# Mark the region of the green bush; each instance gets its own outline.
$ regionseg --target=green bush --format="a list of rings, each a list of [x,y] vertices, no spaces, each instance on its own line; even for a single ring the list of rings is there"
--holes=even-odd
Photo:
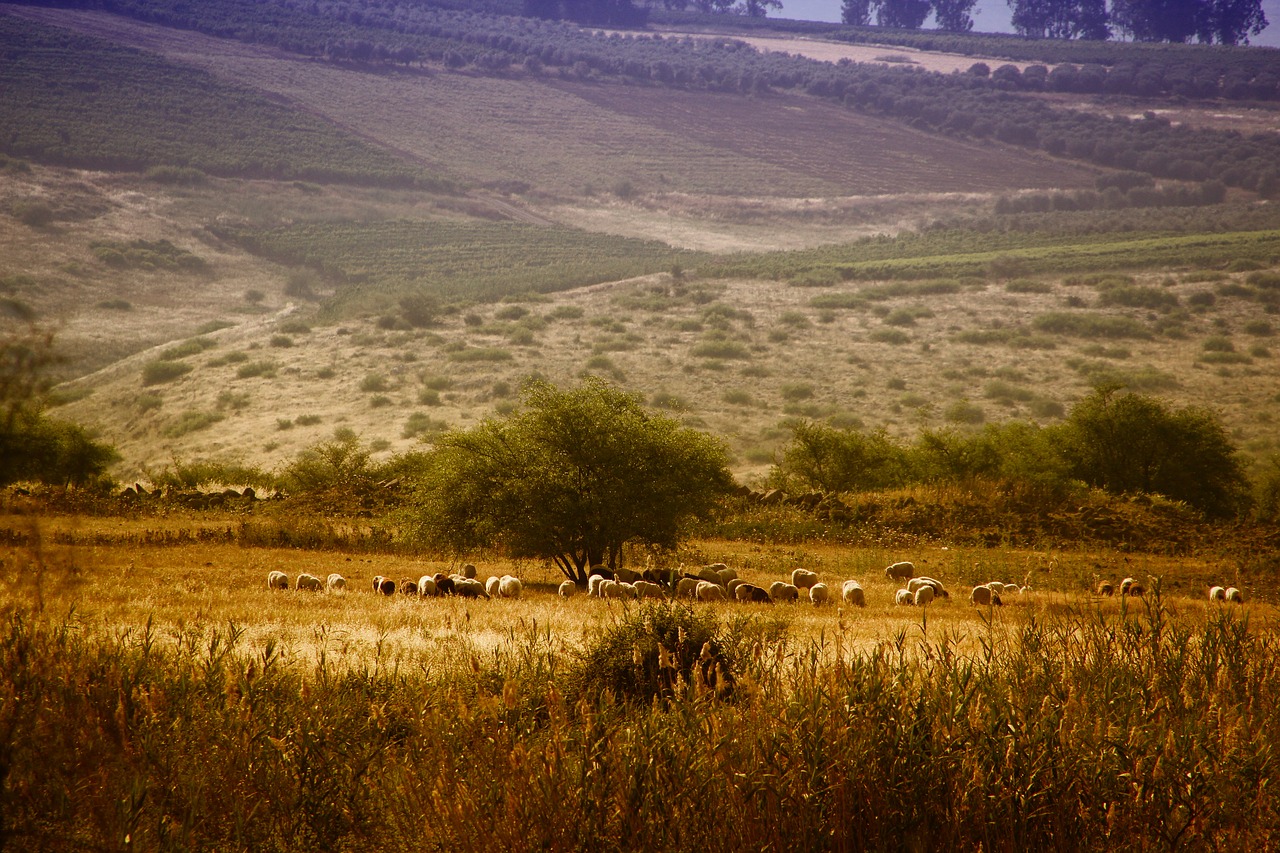
[[[145,364],[142,370],[142,385],[147,386],[173,381],[192,371],[192,366],[182,362],[166,360],[157,360]]]
[[[237,370],[236,375],[241,379],[252,378],[272,378],[276,376],[277,366],[274,362],[264,360],[261,360],[242,364]]]
[[[1036,317],[1032,324],[1036,330],[1047,333],[1090,338],[1137,338],[1148,339],[1152,337],[1151,333],[1141,322],[1125,317],[1065,312],[1053,312]]]
[[[193,432],[205,429],[224,419],[224,414],[213,412],[203,412],[190,410],[180,414],[176,419],[163,429],[163,436],[170,438],[178,438]]]

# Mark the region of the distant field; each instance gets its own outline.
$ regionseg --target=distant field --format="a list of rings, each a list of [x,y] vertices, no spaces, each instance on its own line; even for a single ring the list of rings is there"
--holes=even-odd
[[[921,192],[992,192],[1022,188],[1091,186],[1094,170],[996,143],[980,145],[916,132],[898,123],[854,113],[815,99],[783,95],[760,98],[637,86],[597,85],[526,77],[500,78],[441,72],[356,71],[196,34],[147,25],[100,13],[58,10],[27,13],[130,44],[143,45],[232,81],[288,97],[327,118],[409,154],[456,179],[499,184],[520,181],[547,192],[577,194],[618,188],[624,182],[636,192],[680,191],[737,196],[768,195],[816,196]]]
[[[8,152],[59,163],[96,168],[139,170],[158,165],[194,167],[213,174],[384,183],[434,182],[420,168],[303,113],[270,100],[259,93],[220,81],[209,74],[103,41],[7,15],[0,15],[0,46],[7,54],[0,71],[0,112],[6,116],[6,134],[0,144]]]

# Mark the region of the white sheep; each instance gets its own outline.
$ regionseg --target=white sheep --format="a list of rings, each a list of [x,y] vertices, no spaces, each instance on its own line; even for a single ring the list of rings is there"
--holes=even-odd
[[[720,568],[727,568],[723,564],[714,564],[711,566],[706,566],[699,569],[695,574],[700,580],[716,584],[720,584]]]
[[[984,585],[974,586],[971,592],[970,599],[971,604],[977,606],[987,606],[1001,603],[999,596],[988,586]]]
[[[928,585],[923,585],[916,590],[914,594],[914,604],[917,606],[925,606],[932,602],[935,594],[934,586]]]
[[[686,577],[679,580],[676,587],[676,598],[695,598],[698,584],[704,582],[692,577]]]
[[[1006,583],[1004,586],[1004,593],[1008,595],[1014,595],[1021,594],[1023,590],[1017,583]]]
[[[319,578],[307,573],[303,573],[298,576],[295,585],[295,589],[299,591],[321,591],[323,588],[323,584]]]
[[[730,583],[738,578],[738,574],[735,569],[726,567],[718,571],[719,583],[727,588]]]
[[[468,598],[485,598],[489,597],[485,589],[484,584],[474,578],[454,577],[454,594],[460,596]]]
[[[439,594],[437,584],[433,575],[422,575],[418,581],[418,593],[420,597],[434,597]]]
[[[890,565],[885,570],[886,577],[893,580],[909,580],[915,576],[915,568],[912,562],[904,561],[900,561]]]
[[[589,575],[588,582],[588,596],[601,597],[600,586],[605,579],[602,575]]]
[[[639,591],[634,584],[628,583],[619,583],[615,582],[617,586],[617,597],[624,599],[638,599],[640,595]]]
[[[497,594],[503,598],[518,599],[522,596],[523,588],[522,583],[517,577],[509,575],[504,575],[499,580],[497,587]]]
[[[1213,586],[1208,593],[1208,597],[1210,601],[1226,601],[1226,590],[1221,586]]]
[[[634,586],[637,591],[640,598],[647,598],[660,599],[665,598],[665,589],[659,584],[647,581],[641,580],[634,583]]]
[[[345,591],[346,585],[346,580],[341,574],[335,573],[330,573],[326,580],[326,589],[330,592],[341,592]]]
[[[603,579],[598,586],[598,593],[601,598],[610,599],[622,597],[622,593],[619,588],[620,586],[616,581],[609,579]]]
[[[638,580],[642,579],[642,575],[640,572],[620,567],[614,570],[614,579],[618,582],[622,583],[633,584]]]
[[[929,577],[921,576],[909,579],[906,588],[914,595],[920,587],[927,586],[932,587],[936,597],[948,597],[941,582]]]
[[[791,574],[791,584],[799,589],[808,589],[818,583],[818,577],[816,573],[802,569],[795,569]]]
[[[1138,583],[1136,579],[1131,577],[1127,577],[1121,581],[1120,590],[1122,596],[1129,595],[1132,586]]]
[[[792,584],[781,581],[776,581],[770,585],[769,592],[770,598],[774,601],[786,601],[790,602],[797,601],[799,596],[798,588]]]
[[[865,593],[863,588],[859,582],[851,579],[844,582],[842,586],[842,598],[845,603],[852,606],[865,607]]]
[[[387,577],[380,575],[373,577],[373,590],[377,593],[388,596],[393,595],[396,590],[396,586],[395,581]]]
[[[269,572],[267,580],[267,585],[270,590],[288,590],[290,585],[288,576],[283,572],[277,570]]]
[[[899,589],[895,595],[895,604],[899,606],[910,606],[914,604],[914,597],[910,591],[906,589]]]
[[[695,588],[695,595],[699,601],[722,601],[727,599],[725,588],[716,583],[712,583],[707,581],[700,581]]]
[[[1114,585],[1109,580],[1103,580],[1097,585],[1096,592],[1099,597],[1110,597],[1114,595]]]
[[[484,585],[486,592],[491,598],[498,596],[499,592],[500,578],[496,576],[489,576],[486,580]]]
[[[751,584],[747,583],[740,583],[734,587],[731,594],[739,601],[748,602],[751,600],[752,590],[758,588]]]
[[[727,581],[724,585],[731,598],[735,596],[735,591],[737,587],[745,583],[745,581],[736,577]]]
[[[576,584],[571,580],[564,580],[559,586],[557,592],[560,597],[569,598],[577,594],[578,589]]]
[[[1237,603],[1242,605],[1244,602],[1244,593],[1239,589],[1234,587],[1230,587],[1225,590],[1224,596],[1227,602]]]
[[[816,606],[821,606],[827,604],[829,600],[829,588],[823,583],[816,583],[808,589],[808,594],[811,602]]]

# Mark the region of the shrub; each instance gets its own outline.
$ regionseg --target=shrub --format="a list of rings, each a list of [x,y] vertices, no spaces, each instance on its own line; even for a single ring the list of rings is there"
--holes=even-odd
[[[468,363],[466,362],[498,362],[511,360],[513,356],[509,350],[490,347],[469,347],[449,353],[449,361]]]
[[[813,385],[805,383],[786,383],[781,387],[780,392],[783,399],[789,402],[797,402],[810,399],[815,395],[815,389]]]
[[[370,398],[370,408],[381,408],[393,405],[393,400],[385,395],[376,395]]]
[[[1113,316],[1098,316],[1090,314],[1063,312],[1054,312],[1036,317],[1033,321],[1033,327],[1042,332],[1092,338],[1152,338],[1151,332],[1143,325],[1132,318]]]
[[[276,374],[277,366],[274,362],[263,360],[253,362],[249,362],[241,365],[236,372],[237,378],[243,379],[248,378],[273,378]]]
[[[1015,279],[1005,283],[1005,290],[1010,293],[1031,294],[1046,294],[1052,292],[1052,285],[1047,282],[1037,281],[1029,279]]]
[[[203,352],[217,345],[213,342],[206,338],[197,338],[187,339],[181,343],[165,349],[160,354],[159,359],[166,361],[171,361],[180,359]]]
[[[1247,322],[1244,327],[1244,331],[1248,334],[1259,337],[1268,337],[1274,335],[1274,329],[1269,321],[1261,320]]]
[[[319,415],[310,414],[306,415],[301,415],[295,418],[296,425],[301,426],[309,426],[316,425],[322,422],[322,419]]]
[[[278,331],[284,335],[303,335],[308,334],[313,330],[304,320],[294,318],[285,321],[278,325]]]
[[[696,357],[712,359],[737,360],[749,359],[751,355],[749,350],[743,345],[732,341],[722,340],[707,340],[692,348],[691,354]]]
[[[944,418],[948,421],[954,423],[976,425],[985,422],[985,413],[981,407],[968,401],[961,400],[951,404],[944,410]]]
[[[147,363],[142,370],[142,385],[147,386],[173,381],[192,371],[192,366],[182,362],[166,360],[157,360]]]
[[[384,375],[376,373],[367,374],[359,383],[359,390],[368,393],[374,393],[387,391],[390,387],[390,383]]]
[[[899,345],[909,343],[911,338],[908,334],[898,329],[877,329],[870,332],[869,339],[873,342]]]
[[[193,432],[205,429],[224,419],[222,414],[214,412],[187,411],[179,415],[177,419],[168,425],[163,431],[164,436],[170,438],[177,438]]]
[[[713,611],[699,611],[682,604],[649,604],[624,614],[584,648],[566,675],[566,700],[573,704],[584,701],[596,706],[607,698],[642,708],[652,705],[655,699],[672,699],[696,683],[726,695],[733,687],[734,668],[726,653],[722,638],[722,629]]]

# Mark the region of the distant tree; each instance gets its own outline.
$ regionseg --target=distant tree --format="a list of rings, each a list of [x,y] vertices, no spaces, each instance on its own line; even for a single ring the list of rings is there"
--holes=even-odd
[[[1248,485],[1236,449],[1219,418],[1207,409],[1191,407],[1175,410],[1160,400],[1135,393],[1122,393],[1119,385],[1102,385],[1074,407],[1065,422],[1057,427],[1062,452],[1074,476],[1091,485],[1116,493],[1157,493],[1188,504],[1211,516],[1230,516],[1245,507]]]
[[[552,559],[570,580],[583,582],[591,565],[618,563],[623,546],[629,543],[673,547],[680,541],[687,521],[706,514],[733,485],[720,441],[646,409],[637,398],[600,379],[592,378],[566,391],[544,382],[533,383],[523,392],[524,411],[501,419],[489,419],[469,430],[449,433],[437,439],[422,491],[420,519],[425,536],[440,546],[460,550],[494,546],[513,556]]]
[[[1262,8],[1262,0],[1209,0],[1207,12],[1203,17],[1196,34],[1201,42],[1233,45],[1249,43],[1249,37],[1259,34],[1270,24]]]
[[[913,478],[909,452],[883,431],[865,433],[858,430],[840,429],[823,424],[804,422],[793,427],[791,440],[784,450],[782,459],[771,475],[771,485],[797,490],[816,490],[834,492],[847,492],[891,488],[905,484]]]
[[[767,16],[769,10],[781,10],[783,6],[782,0],[743,0],[739,7],[740,11],[747,16],[752,17],[762,18]]]
[[[52,334],[30,327],[27,331],[8,335],[0,340],[0,486],[21,480],[32,480],[60,485],[84,485],[102,477],[110,465],[119,458],[114,448],[96,441],[79,425],[48,417],[44,412],[46,395],[51,383],[51,368],[57,363]]]
[[[844,0],[842,7],[842,23],[853,26],[869,26],[872,19],[872,0]]]
[[[972,11],[978,0],[931,0],[932,8],[938,28],[946,31],[957,32],[969,32],[973,26]]]
[[[1041,38],[1104,40],[1109,37],[1108,17],[1105,0],[1007,0],[1013,13],[1011,22],[1016,32],[1022,35]]]
[[[878,26],[905,29],[919,29],[927,18],[930,11],[930,0],[876,0],[876,17]]]
[[[1249,37],[1261,33],[1269,24],[1262,7],[1262,0],[1113,0],[1112,19],[1119,30],[1137,41],[1159,41],[1181,43],[1196,40],[1205,43],[1235,44],[1248,43]]]

